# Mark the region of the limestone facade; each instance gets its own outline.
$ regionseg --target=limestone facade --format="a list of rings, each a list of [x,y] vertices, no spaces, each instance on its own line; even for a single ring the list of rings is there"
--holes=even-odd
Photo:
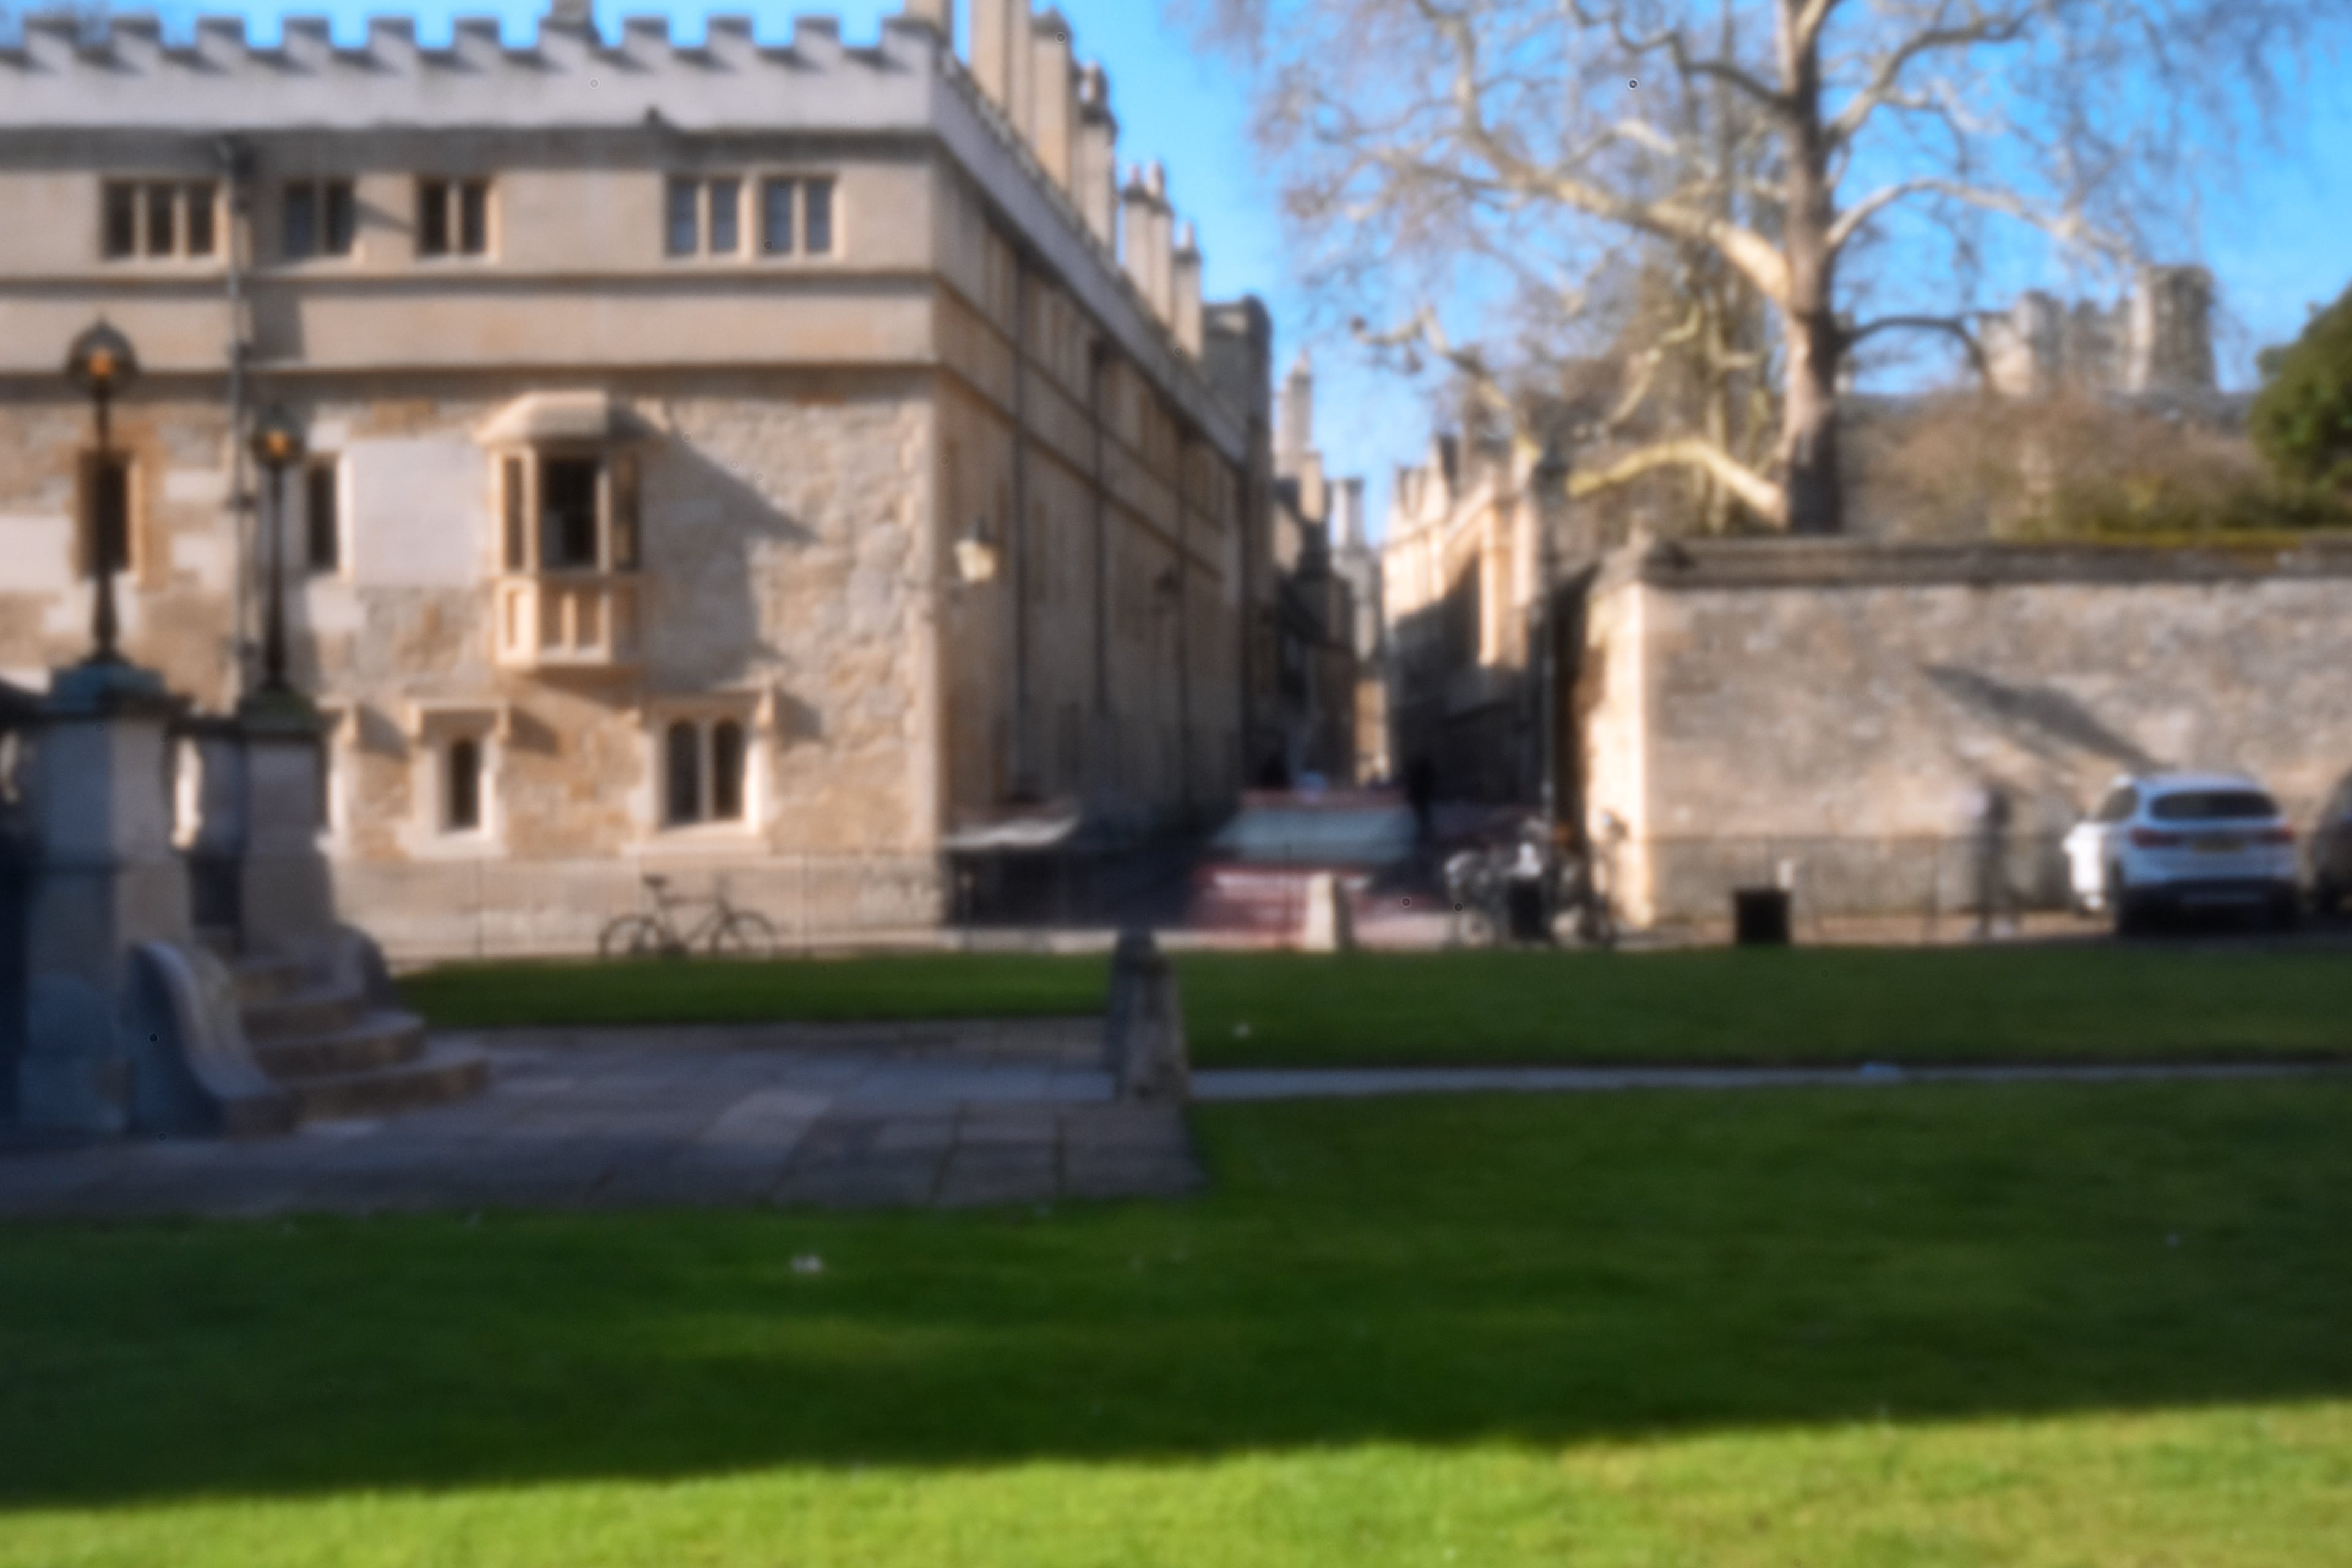
[[[1108,83],[1071,59],[1068,25],[1018,0],[980,0],[973,28],[992,52],[969,71],[950,48],[953,7],[919,0],[869,47],[845,47],[829,19],[801,17],[785,45],[722,16],[691,48],[635,20],[613,40],[562,15],[520,48],[468,21],[438,50],[381,21],[355,48],[301,21],[271,50],[213,19],[179,39],[132,16],[96,37],[36,18],[0,63],[0,677],[34,689],[86,651],[94,507],[89,412],[59,374],[72,336],[101,316],[131,337],[144,372],[112,420],[128,482],[123,648],[208,710],[251,689],[268,552],[284,551],[294,679],[331,716],[325,830],[344,911],[402,955],[578,949],[637,898],[640,869],[672,869],[696,893],[716,878],[791,933],[936,921],[951,836],[1025,801],[1059,801],[1127,834],[1214,813],[1239,787],[1257,699],[1245,628],[1272,604],[1262,353],[1222,340],[1255,315],[1200,301],[1197,247],[1173,226],[1160,171],[1118,184]],[[273,498],[246,452],[256,415],[276,406],[304,426],[310,455]]]

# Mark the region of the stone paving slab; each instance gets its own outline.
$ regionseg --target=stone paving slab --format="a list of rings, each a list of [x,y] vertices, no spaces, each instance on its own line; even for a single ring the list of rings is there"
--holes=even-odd
[[[496,1031],[442,1037],[481,1049],[492,1063],[492,1083],[475,1100],[392,1117],[311,1123],[291,1135],[266,1140],[65,1141],[20,1137],[0,1144],[0,1219],[526,1208],[594,1208],[800,1205],[851,1208],[1038,1203],[1065,1198],[1146,1198],[1191,1194],[1204,1185],[1181,1110],[1115,1103],[1096,1018],[950,1025]]]

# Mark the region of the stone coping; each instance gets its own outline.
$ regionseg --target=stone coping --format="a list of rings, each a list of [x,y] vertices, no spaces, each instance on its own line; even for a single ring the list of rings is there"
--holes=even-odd
[[[2194,584],[2289,578],[2328,579],[2352,576],[2352,535],[2315,535],[2305,541],[2266,536],[2239,543],[2189,544],[1979,542],[1972,543],[1898,542],[1844,539],[1781,538],[1662,542],[1625,547],[1605,563],[1605,579],[1676,590],[1759,587],[1989,586],[2004,584]]]

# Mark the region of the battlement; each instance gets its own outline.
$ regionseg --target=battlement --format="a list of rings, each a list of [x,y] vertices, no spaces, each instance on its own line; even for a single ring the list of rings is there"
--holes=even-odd
[[[0,131],[166,129],[183,132],[261,128],[482,127],[641,122],[649,111],[681,128],[877,128],[925,121],[945,46],[931,26],[903,16],[886,19],[877,46],[845,47],[834,16],[796,16],[789,43],[759,43],[748,16],[711,16],[703,43],[677,43],[662,17],[628,17],[614,42],[579,20],[548,18],[527,43],[506,44],[496,17],[459,17],[446,46],[422,45],[411,18],[370,17],[364,43],[338,46],[324,17],[288,17],[277,46],[254,44],[241,18],[203,16],[186,40],[167,40],[152,14],[99,19],[44,14],[26,18],[18,41],[0,47]]]

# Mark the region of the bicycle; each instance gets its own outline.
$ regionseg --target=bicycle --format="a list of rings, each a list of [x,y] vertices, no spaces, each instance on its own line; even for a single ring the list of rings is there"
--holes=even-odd
[[[647,874],[640,879],[653,898],[653,910],[621,916],[608,924],[599,937],[601,958],[659,956],[680,959],[704,944],[712,956],[770,957],[777,951],[777,934],[772,922],[758,911],[738,909],[728,900],[722,882],[707,900],[669,893],[667,877]],[[709,912],[688,930],[681,930],[673,911],[699,905],[709,905]]]

